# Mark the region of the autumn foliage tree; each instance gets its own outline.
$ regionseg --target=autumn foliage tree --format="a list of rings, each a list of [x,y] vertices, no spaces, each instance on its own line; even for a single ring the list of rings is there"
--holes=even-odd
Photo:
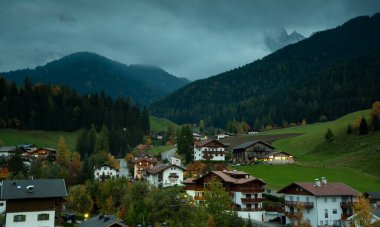
[[[193,163],[191,163],[187,165],[187,171],[192,178],[193,174],[195,177],[200,177],[200,176],[205,174],[206,168],[206,164],[200,161],[196,161]]]
[[[354,204],[354,208],[355,214],[353,218],[354,225],[367,226],[372,226],[372,221],[373,217],[372,214],[374,210],[373,209],[370,204],[369,200],[364,197],[360,197],[356,203]]]

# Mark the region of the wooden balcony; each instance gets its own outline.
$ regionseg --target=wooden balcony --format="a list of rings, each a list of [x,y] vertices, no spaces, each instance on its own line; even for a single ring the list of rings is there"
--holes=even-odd
[[[285,201],[285,206],[291,207],[295,207],[299,204],[301,204],[307,209],[313,208],[314,207],[314,203],[312,202],[306,202],[290,201]]]
[[[244,193],[261,193],[265,191],[265,189],[263,188],[242,188],[238,191],[240,191]]]
[[[351,208],[355,205],[354,204],[353,202],[341,202],[340,204],[342,209],[343,208],[344,209]]]
[[[235,208],[236,211],[263,211],[263,208]]]
[[[264,201],[264,198],[241,198],[242,203],[259,203]]]
[[[194,200],[205,200],[204,196],[194,196]]]

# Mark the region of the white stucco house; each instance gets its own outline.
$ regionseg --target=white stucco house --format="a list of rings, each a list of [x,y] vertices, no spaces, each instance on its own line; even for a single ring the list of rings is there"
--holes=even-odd
[[[277,192],[285,194],[285,208],[286,224],[292,224],[295,220],[297,213],[297,205],[302,204],[304,208],[302,212],[304,220],[309,222],[313,226],[343,226],[346,222],[348,217],[353,216],[353,207],[354,203],[358,198],[360,194],[359,192],[343,183],[339,182],[327,182],[327,178],[322,178],[321,180],[317,179],[313,182],[294,182]]]
[[[62,209],[62,205],[67,194],[65,183],[64,179],[36,179],[34,180],[4,180],[1,189],[0,199],[4,202],[6,221],[5,226],[10,227],[26,227],[35,226],[52,227],[57,226],[59,220],[58,217]]]
[[[174,186],[179,185],[177,186],[182,186],[183,176],[184,171],[186,170],[185,167],[181,166],[180,161],[178,164],[178,159],[172,158],[172,162],[170,164],[166,164],[162,163],[148,169],[147,168],[146,174],[146,178],[149,183],[157,187],[165,187]]]
[[[219,141],[214,139],[210,139],[212,140],[200,141],[196,141],[194,144],[194,159],[195,161],[200,160],[221,161],[225,161],[226,151],[226,145]]]
[[[99,180],[103,181],[109,178],[117,178],[118,176],[118,170],[114,168],[107,164],[104,164],[98,167],[94,167],[94,178],[95,180]]]

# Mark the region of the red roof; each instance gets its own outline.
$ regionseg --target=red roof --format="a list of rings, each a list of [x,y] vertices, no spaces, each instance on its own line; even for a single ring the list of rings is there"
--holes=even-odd
[[[177,164],[160,164],[158,165],[150,168],[146,171],[150,174],[156,174],[161,172],[171,167],[176,167],[181,169],[185,171],[186,169],[184,167],[176,165]]]
[[[205,177],[211,174],[213,174],[217,176],[222,179],[222,181],[229,183],[238,184],[244,184],[253,181],[259,181],[263,183],[264,184],[266,184],[262,179],[256,178],[249,174],[245,172],[241,171],[213,171],[201,177],[196,179],[186,180],[182,183],[187,184],[194,183],[198,181],[202,181]]]
[[[278,191],[278,193],[283,193],[287,194],[286,191],[291,188],[297,186],[301,187],[306,190],[312,194],[316,196],[360,196],[360,192],[341,182],[328,182],[325,184],[321,182],[319,187],[317,186],[316,186],[315,182],[295,182]]]

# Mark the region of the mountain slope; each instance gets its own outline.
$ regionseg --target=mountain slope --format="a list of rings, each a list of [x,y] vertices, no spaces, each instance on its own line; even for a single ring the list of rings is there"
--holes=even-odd
[[[309,121],[316,121],[321,114],[326,115],[330,120],[349,112],[369,106],[373,100],[379,98],[378,91],[374,95],[373,91],[376,85],[371,84],[370,95],[357,103],[352,103],[348,100],[342,101],[346,97],[340,96],[326,100],[323,93],[318,92],[318,86],[322,87],[326,84],[319,84],[318,73],[335,64],[349,64],[355,60],[372,54],[380,50],[380,14],[376,14],[372,17],[364,16],[353,19],[334,29],[318,32],[309,38],[288,46],[275,52],[260,60],[206,79],[196,81],[176,91],[164,99],[152,105],[151,109],[154,115],[163,117],[179,123],[197,123],[201,119],[205,120],[206,124],[221,127],[226,127],[228,121],[234,119],[247,121],[251,125],[258,120],[258,126],[275,124],[280,125],[284,122],[297,122],[305,118]],[[378,72],[379,66],[376,61],[371,65],[372,69],[366,74],[372,82],[379,80]],[[309,84],[315,92],[314,97],[308,96],[309,87],[304,83],[314,77],[313,84]],[[295,92],[289,94],[288,90],[296,86],[301,89],[302,97],[297,97]],[[327,102],[330,107],[335,103],[333,113],[324,113],[325,109],[321,109]],[[285,101],[294,103],[290,106],[283,107],[291,111],[287,112],[277,107]],[[364,87],[358,88],[350,84],[354,94],[360,94]],[[337,75],[333,84],[339,87],[341,76]],[[364,68],[355,68],[356,76],[360,76]],[[343,104],[345,108],[341,109],[339,104]]]
[[[29,69],[14,71],[6,73],[0,73],[0,75],[19,84],[23,84],[26,75],[35,83],[65,84],[73,88],[81,94],[99,92],[104,90],[106,94],[116,97],[120,96],[125,97],[130,97],[134,101],[145,105],[153,102],[188,83],[186,79],[178,78],[157,67],[152,66],[134,65],[125,65],[111,60],[96,54],[87,52],[81,52],[72,54],[55,61],[49,63],[44,66],[33,69]]]

